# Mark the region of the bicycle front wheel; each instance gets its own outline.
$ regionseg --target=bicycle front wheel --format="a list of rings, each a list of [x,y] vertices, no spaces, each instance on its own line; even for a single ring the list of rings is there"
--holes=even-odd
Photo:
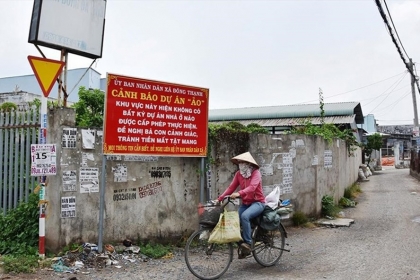
[[[253,249],[252,253],[255,260],[261,265],[267,267],[275,265],[280,259],[283,253],[284,248],[285,244],[285,233],[284,229],[281,225],[274,230],[270,231],[265,230],[258,226],[254,229],[252,241],[253,241],[252,247]]]
[[[222,276],[228,269],[233,259],[233,248],[232,243],[222,244],[218,244],[208,243],[208,239],[210,235],[210,229],[200,229],[192,234],[189,238],[186,244],[184,257],[188,268],[192,274],[201,279],[207,280],[216,279]]]

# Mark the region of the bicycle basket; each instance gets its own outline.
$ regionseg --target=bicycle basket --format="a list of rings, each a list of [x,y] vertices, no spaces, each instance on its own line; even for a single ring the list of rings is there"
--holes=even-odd
[[[204,225],[210,226],[214,226],[218,223],[220,216],[220,215],[223,211],[223,207],[219,205],[215,206],[216,205],[200,205],[199,207],[198,205],[199,220],[199,224]]]

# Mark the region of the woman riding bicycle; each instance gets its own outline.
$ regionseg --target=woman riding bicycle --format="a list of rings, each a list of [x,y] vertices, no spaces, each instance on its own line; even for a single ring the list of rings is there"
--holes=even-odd
[[[263,193],[261,174],[259,170],[259,166],[249,152],[247,152],[231,158],[231,161],[235,164],[237,164],[239,168],[229,186],[218,198],[219,202],[223,201],[224,197],[229,196],[234,199],[239,197],[242,199],[242,203],[238,210],[242,229],[242,239],[245,241],[240,245],[242,253],[238,258],[244,258],[251,253],[251,245],[252,241],[251,236],[251,220],[259,215],[263,212],[265,205],[265,197]],[[239,191],[235,192],[238,187],[239,187]]]

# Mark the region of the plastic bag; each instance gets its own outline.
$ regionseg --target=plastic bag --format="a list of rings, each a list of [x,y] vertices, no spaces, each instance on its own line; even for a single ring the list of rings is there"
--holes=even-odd
[[[278,207],[280,196],[280,190],[279,186],[278,186],[274,188],[271,193],[266,196],[266,205],[273,209],[275,209]]]
[[[278,210],[274,210],[270,207],[266,205],[264,209],[262,214],[262,218],[260,222],[260,226],[265,229],[268,230],[274,230],[278,228],[280,224],[281,220],[281,218],[277,211]]]
[[[242,240],[240,229],[239,215],[237,211],[229,211],[225,210],[220,216],[219,221],[215,227],[210,234],[209,238],[208,243],[216,243],[221,244],[225,243],[236,242]]]
[[[218,222],[220,218],[220,215],[223,211],[223,207],[219,205],[216,205],[209,203],[205,205],[203,205],[199,204],[198,208],[199,218],[199,224],[207,226],[215,226]]]

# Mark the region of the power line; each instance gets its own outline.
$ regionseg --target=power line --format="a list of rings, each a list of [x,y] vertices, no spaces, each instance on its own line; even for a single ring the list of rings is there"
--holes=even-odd
[[[373,102],[374,100],[379,98],[383,96],[383,94],[384,94],[389,90],[391,91],[383,98],[385,99],[388,95],[389,97],[389,94],[396,91],[395,88],[400,84],[403,79],[404,79],[405,75],[404,76],[400,78],[401,79],[395,82],[385,90],[382,94],[378,96],[370,102],[364,105],[367,105]],[[383,102],[382,100],[381,104]],[[379,106],[379,105],[380,104],[376,105]],[[392,90],[390,89],[393,88]]]
[[[393,125],[388,123],[392,122],[404,122],[404,124],[409,123],[407,122],[412,122],[412,120],[382,120],[376,119],[377,122],[387,122],[388,124],[389,125]],[[400,125],[402,125],[401,123]]]
[[[378,121],[396,121],[394,122],[403,121],[412,121],[410,120],[383,120],[375,119]]]
[[[375,2],[378,8],[380,14],[383,20],[387,27],[392,40],[396,47],[399,54],[407,69],[410,73],[414,79],[416,83],[419,93],[420,93],[420,87],[417,79],[412,69],[409,64],[406,60],[396,39],[392,28],[389,23],[386,15],[382,7],[380,0],[375,0]],[[390,14],[389,15],[391,18]]]
[[[393,21],[387,5],[386,1],[384,1],[385,6],[391,22],[393,27],[395,31],[395,33],[398,39],[403,50],[407,57],[409,57],[409,56],[406,51],[402,43],[400,38]]]
[[[371,110],[371,113],[380,105],[384,102],[387,97],[394,91],[392,89],[383,99],[375,108]],[[404,77],[403,77],[398,81],[399,82],[395,84],[394,89],[400,84]]]
[[[375,115],[379,114],[377,113],[383,111],[387,109],[392,106],[392,108],[388,109],[391,110],[401,101],[406,97],[410,95],[411,94],[411,90],[410,90],[407,92],[401,97],[397,100],[385,107],[381,108],[381,109],[376,111]],[[386,111],[388,112],[388,110]]]
[[[364,99],[359,99],[357,100],[361,102],[361,104],[364,100],[365,101],[369,103],[365,105],[367,105],[371,103],[370,101],[373,101],[379,98],[384,94],[382,92],[381,94],[374,97],[372,97]],[[394,93],[398,91],[402,90],[411,85],[406,85],[404,86],[403,86],[397,89],[393,90]]]
[[[406,76],[407,72],[405,70],[405,75],[401,77],[398,81],[395,82],[390,86],[381,94],[375,98],[370,102],[369,102],[366,104],[363,105],[367,105],[371,103],[376,99],[382,97],[382,95],[386,93],[386,92],[392,88],[394,88],[384,97],[386,98],[390,93],[395,91],[395,89],[401,82],[404,78]]]
[[[330,98],[341,95],[349,93],[355,91],[372,86],[373,85],[380,83],[393,78],[399,76],[403,74],[405,74],[403,77],[406,75],[407,71],[403,71],[398,74],[395,75],[384,79],[377,82],[372,83],[368,85],[364,86],[354,89],[348,91],[333,95],[327,96],[324,97],[324,99]],[[303,101],[305,102],[297,103],[298,104],[303,104],[312,102],[319,101],[318,98],[317,100]]]
[[[406,73],[404,74],[408,73],[405,71],[403,72],[393,76],[377,82],[364,86],[351,90],[341,93],[334,95],[328,96],[327,98],[333,97],[344,94],[359,90],[365,88],[379,83],[390,79],[403,74]],[[406,75],[402,76],[405,77],[405,76]]]

